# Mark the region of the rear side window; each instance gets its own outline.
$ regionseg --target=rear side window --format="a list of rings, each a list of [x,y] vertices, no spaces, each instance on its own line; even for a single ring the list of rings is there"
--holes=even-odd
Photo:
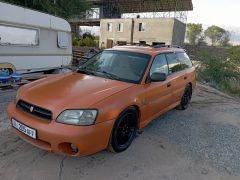
[[[190,59],[186,53],[177,53],[177,55],[178,59],[181,64],[186,66],[186,68],[191,68],[192,67],[192,63]]]
[[[187,54],[183,52],[179,52],[181,53],[172,53],[166,54],[167,59],[169,66],[169,74],[171,74],[188,68],[192,67],[192,64]]]
[[[165,54],[159,54],[161,55],[157,55],[154,60],[152,66],[150,70],[150,76],[154,73],[166,73],[164,74],[168,75],[168,66]]]
[[[166,54],[167,59],[169,67],[169,74],[171,74],[175,72],[177,72],[183,69],[180,67],[180,61],[179,63],[178,58],[176,54],[174,53],[168,53],[170,54]]]

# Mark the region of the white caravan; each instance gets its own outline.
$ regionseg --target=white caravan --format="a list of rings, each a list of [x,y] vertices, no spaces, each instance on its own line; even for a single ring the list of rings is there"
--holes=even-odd
[[[50,70],[69,65],[72,59],[72,51],[71,28],[69,24],[66,20],[40,12],[1,2],[0,3],[0,71],[6,71],[10,73],[31,73],[33,72]]]

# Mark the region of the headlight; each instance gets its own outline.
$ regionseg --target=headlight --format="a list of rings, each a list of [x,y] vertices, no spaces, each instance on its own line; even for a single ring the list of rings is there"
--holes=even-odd
[[[57,121],[58,122],[66,124],[76,125],[80,125],[85,126],[94,124],[96,119],[97,114],[97,110],[65,110],[58,116]]]

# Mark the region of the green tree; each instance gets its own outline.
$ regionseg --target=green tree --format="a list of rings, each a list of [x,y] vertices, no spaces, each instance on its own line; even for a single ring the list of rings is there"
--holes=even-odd
[[[221,46],[229,46],[230,44],[229,45],[231,35],[230,32],[226,31],[225,32],[222,37],[219,43]]]
[[[191,45],[196,45],[201,37],[202,31],[203,31],[202,24],[198,24],[191,23],[187,24],[187,29],[186,36],[188,40]]]
[[[91,7],[91,4],[86,0],[3,0],[6,2],[22,6],[33,9],[48,13],[54,15],[62,17],[67,19],[79,14],[87,10]]]
[[[206,37],[208,37],[211,41],[211,45],[213,46],[220,45],[224,45],[228,44],[229,40],[230,40],[230,36],[229,32],[222,28],[217,26],[211,26],[204,32],[206,33],[204,33]]]
[[[207,46],[207,44],[205,40],[205,36],[203,35],[202,34],[198,40],[198,41],[197,45],[206,46]]]

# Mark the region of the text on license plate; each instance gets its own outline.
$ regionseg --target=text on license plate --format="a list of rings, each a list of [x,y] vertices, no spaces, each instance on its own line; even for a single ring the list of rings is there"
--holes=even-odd
[[[36,130],[29,127],[19,122],[14,119],[11,119],[13,127],[20,131],[21,132],[25,134],[34,139],[36,139]]]

